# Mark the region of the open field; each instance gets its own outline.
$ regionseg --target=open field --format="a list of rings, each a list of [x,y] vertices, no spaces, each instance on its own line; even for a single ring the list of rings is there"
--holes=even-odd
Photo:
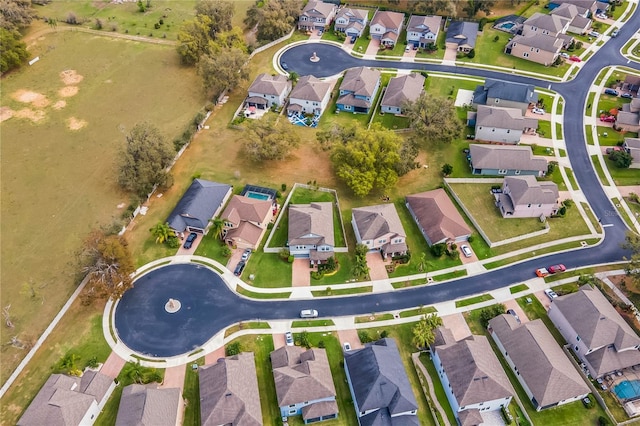
[[[41,60],[31,67],[26,67],[3,78],[2,105],[16,112],[14,117],[2,123],[1,173],[3,201],[1,209],[3,244],[1,266],[3,307],[10,304],[16,328],[10,331],[14,335],[28,332],[38,335],[70,295],[75,285],[74,253],[91,227],[106,225],[119,218],[130,199],[116,185],[116,159],[127,134],[136,123],[146,120],[157,125],[170,140],[179,135],[204,103],[196,76],[192,70],[183,68],[173,48],[61,31],[40,37],[31,50],[33,55],[40,55]],[[45,300],[43,306],[33,307],[20,292],[23,284],[32,280]],[[13,360],[20,352],[3,346],[2,382],[16,365]],[[4,327],[2,341],[7,340]]]

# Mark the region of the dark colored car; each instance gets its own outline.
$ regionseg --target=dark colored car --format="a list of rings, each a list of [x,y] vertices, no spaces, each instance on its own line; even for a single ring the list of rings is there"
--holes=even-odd
[[[628,93],[624,93],[620,95],[621,97],[622,98],[631,99],[633,98],[632,94]]]
[[[516,312],[512,309],[508,309],[506,312],[514,317],[518,323],[520,323],[520,319]]]
[[[611,88],[605,88],[604,93],[610,95],[614,96],[618,96],[619,94],[620,93],[616,90]]]
[[[553,265],[547,268],[548,270],[551,274],[556,273],[567,271],[565,265],[561,264],[556,264],[558,265]]]
[[[190,233],[185,242],[182,248],[189,249],[192,247],[193,243],[196,239],[197,238],[197,234],[195,233]]]
[[[281,65],[282,69],[287,70],[288,70],[289,67],[288,66],[286,62],[282,62]]]
[[[623,148],[619,146],[615,146],[613,147],[609,147],[605,149],[606,154],[610,154],[617,151],[622,151],[623,149]]]
[[[239,276],[241,276],[246,264],[244,261],[240,261],[237,265],[234,271],[234,275]]]

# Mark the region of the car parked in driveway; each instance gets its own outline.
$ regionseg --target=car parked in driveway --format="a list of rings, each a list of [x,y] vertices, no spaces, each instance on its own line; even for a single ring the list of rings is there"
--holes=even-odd
[[[609,147],[605,149],[606,154],[610,154],[617,151],[622,151],[623,149],[622,147],[618,146],[612,146],[614,147]]]
[[[516,312],[512,309],[508,309],[506,312],[511,315],[516,319],[517,323],[519,323],[521,322],[519,317]]]
[[[609,115],[604,115],[604,114],[600,116],[600,121],[605,122],[611,122],[611,123],[615,122],[616,118],[615,116]]]
[[[569,59],[570,57],[571,56],[567,53],[564,52],[560,53],[560,56],[566,59]]]
[[[615,89],[609,88],[605,88],[604,93],[610,95],[614,96],[618,96],[619,94],[619,92]]]
[[[547,296],[552,300],[558,297],[557,293],[556,293],[551,289],[545,289],[544,291]]]
[[[583,61],[577,56],[573,55],[569,57],[570,60],[574,62],[579,62]]]
[[[294,344],[293,336],[291,331],[287,331],[286,333],[285,331],[285,340],[286,346],[293,346]]]
[[[247,261],[250,256],[252,252],[252,250],[250,249],[246,249],[243,253],[241,257],[242,262],[243,261]]]
[[[241,276],[242,273],[246,265],[247,264],[243,261],[240,261],[237,265],[234,271],[234,275],[239,276]]]
[[[630,93],[624,93],[620,95],[622,97],[620,98],[632,99],[633,97],[634,96]]]
[[[535,270],[535,274],[539,277],[545,277],[549,275],[549,271],[545,268],[540,268]]]
[[[345,342],[343,345],[344,351],[346,352],[351,351],[351,346],[349,342]]]
[[[600,36],[600,33],[596,31],[593,30],[588,32],[588,35],[592,37],[596,37]]]
[[[464,256],[468,258],[472,256],[472,252],[468,245],[462,245],[460,248]]]
[[[189,249],[192,247],[193,243],[197,238],[197,233],[192,233],[194,232],[190,233],[185,242],[183,246],[184,249]]]
[[[564,264],[556,264],[558,265],[553,265],[547,268],[548,272],[552,274],[566,271],[566,268]]]
[[[535,107],[535,108],[532,109],[532,113],[534,114],[543,115],[545,114],[545,110],[544,109]]]

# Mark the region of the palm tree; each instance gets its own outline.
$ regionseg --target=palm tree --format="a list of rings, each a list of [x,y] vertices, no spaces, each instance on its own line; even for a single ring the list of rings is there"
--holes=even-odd
[[[412,342],[417,348],[424,350],[435,341],[435,335],[433,330],[442,324],[442,320],[435,313],[430,315],[424,315],[422,319],[412,328],[413,335]]]
[[[224,222],[222,219],[216,218],[217,219],[210,220],[211,226],[210,228],[212,237],[215,239],[221,239],[224,228]]]
[[[163,223],[159,223],[150,229],[150,231],[155,238],[156,243],[163,243],[167,241],[171,236],[173,232],[172,231],[167,222]]]
[[[426,265],[426,253],[424,252],[421,253],[420,262],[418,268],[420,272],[424,272]]]

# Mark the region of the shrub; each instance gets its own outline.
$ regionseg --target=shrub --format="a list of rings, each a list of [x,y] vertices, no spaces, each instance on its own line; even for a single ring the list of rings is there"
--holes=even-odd
[[[76,15],[72,12],[69,12],[65,20],[66,23],[70,25],[78,25],[79,23],[79,22]]]
[[[180,246],[180,240],[175,236],[169,237],[166,241],[168,247],[173,249],[181,247]]]
[[[232,251],[230,247],[226,244],[224,244],[221,251],[222,255],[227,258],[231,257],[232,253]]]
[[[598,419],[598,422],[599,426],[608,426],[611,424],[609,420],[609,419],[604,416],[600,416]]]
[[[298,341],[300,345],[301,346],[305,346],[303,347],[310,348],[311,346],[309,340],[309,335],[308,331],[304,330],[306,331],[301,332],[299,336],[298,337]]]
[[[97,357],[94,356],[88,360],[86,366],[90,368],[97,368],[99,364],[97,360]]]
[[[96,18],[95,22],[95,26],[97,30],[102,30],[103,28],[103,23],[101,19],[97,18]]]
[[[279,257],[284,260],[287,260],[290,256],[290,252],[288,249],[284,248],[282,248],[279,253]]]
[[[316,280],[319,280],[323,278],[325,273],[317,271],[312,271],[311,273],[311,277]]]
[[[446,244],[442,243],[438,243],[440,244],[436,244],[432,245],[430,250],[434,257],[438,258],[442,256],[446,251],[447,249]]]
[[[239,354],[242,350],[242,348],[240,342],[233,342],[231,343],[225,347],[225,352],[226,356],[231,356]]]
[[[287,188],[287,184],[286,183],[282,183],[281,186],[281,191],[284,192],[285,192]]]
[[[493,40],[494,42],[498,42],[500,38],[499,35],[496,35]]]
[[[595,405],[595,403],[591,395],[588,395],[586,398],[588,399],[588,403],[585,404],[585,406],[589,409],[593,408]]]
[[[288,264],[289,263],[293,263],[294,261],[294,257],[293,255],[289,255],[287,259]]]
[[[383,338],[389,337],[388,336],[388,332],[385,330],[384,330],[380,333],[380,337]]]
[[[488,325],[488,322],[493,318],[497,316],[505,313],[506,311],[505,305],[501,304],[498,304],[482,309],[480,313],[480,322],[485,329]]]
[[[325,348],[325,342],[322,340],[321,339],[318,343],[318,347],[321,348]]]
[[[370,335],[366,330],[359,330],[358,333],[359,341],[360,339],[361,343],[368,343],[373,341],[373,340]]]
[[[474,241],[474,236],[472,235],[470,235],[467,240],[470,244],[471,243]]]

